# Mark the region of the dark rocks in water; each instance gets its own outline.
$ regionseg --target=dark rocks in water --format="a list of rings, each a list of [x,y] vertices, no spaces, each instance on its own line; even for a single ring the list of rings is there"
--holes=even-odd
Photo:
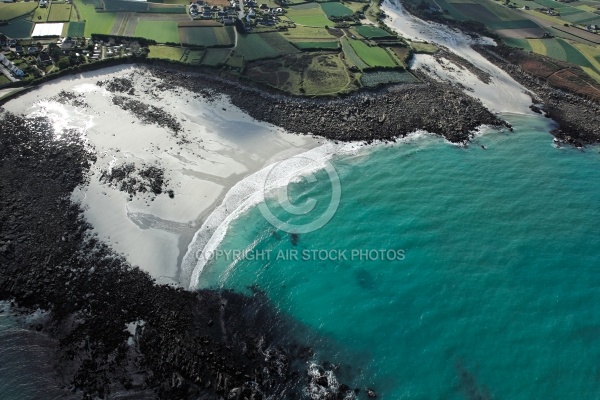
[[[316,379],[316,383],[321,386],[325,387],[329,387],[329,383],[327,378],[325,375],[321,375]]]
[[[290,235],[290,239],[291,243],[293,246],[297,246],[297,245],[299,241],[299,234],[295,233],[291,233]]]
[[[534,112],[539,114],[543,114],[541,109],[537,106],[532,104],[528,107]]]
[[[174,191],[172,190],[168,190],[167,192],[169,196],[171,199],[175,197]]]
[[[376,398],[377,396],[376,392],[374,390],[367,388],[366,391],[367,397],[370,398]]]

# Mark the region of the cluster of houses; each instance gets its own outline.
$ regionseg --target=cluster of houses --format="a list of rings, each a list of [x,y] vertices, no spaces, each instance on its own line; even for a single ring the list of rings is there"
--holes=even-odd
[[[15,64],[3,55],[5,54],[0,53],[0,64],[7,70],[15,77],[18,78],[25,76],[25,73],[20,69],[14,65]]]
[[[210,19],[219,21],[226,25],[233,25],[241,10],[240,0],[230,0],[230,6],[225,6],[221,8],[209,5],[205,0],[198,0],[189,4],[189,12],[193,19]],[[281,7],[271,8],[266,4],[259,4],[252,0],[244,2],[243,7],[248,8],[245,17],[245,24],[247,28],[251,26],[252,21],[256,21],[257,24],[274,25],[278,20],[278,16],[285,14],[286,11]]]
[[[189,8],[190,14],[194,19],[216,19],[226,25],[233,25],[240,9],[239,4],[236,2],[232,1],[232,4],[236,4],[236,6],[225,6],[221,8],[217,6],[210,6],[203,0],[198,0],[195,2],[191,3]]]

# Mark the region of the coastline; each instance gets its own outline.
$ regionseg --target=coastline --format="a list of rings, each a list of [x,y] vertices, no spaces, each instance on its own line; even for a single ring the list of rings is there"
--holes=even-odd
[[[59,351],[64,376],[74,378],[64,382],[64,387],[89,396],[132,391],[146,397],[154,395],[165,398],[218,394],[227,397],[244,395],[259,399],[262,393],[278,396],[283,389],[292,394],[298,381],[304,382],[303,371],[295,370],[292,362],[306,363],[311,355],[306,343],[281,343],[279,339],[293,328],[275,312],[261,292],[247,298],[234,293],[205,290],[194,293],[156,283],[149,275],[130,265],[100,241],[87,235],[91,226],[80,218],[85,211],[71,203],[71,192],[86,182],[86,171],[91,165],[85,147],[75,140],[71,143],[53,143],[52,138],[45,138],[28,149],[28,144],[40,138],[20,121],[24,130],[4,133],[0,160],[7,171],[3,179],[3,217],[8,221],[7,228],[1,229],[0,258],[10,272],[0,278],[1,296],[27,308],[53,309],[53,319],[39,328],[63,343]],[[453,86],[422,75],[423,84],[390,87],[371,92],[360,92],[335,100],[294,98],[249,87],[239,83],[171,69],[143,67],[151,75],[164,83],[210,99],[222,93],[230,96],[232,104],[259,120],[277,124],[302,134],[315,134],[342,141],[394,140],[418,129],[424,129],[443,136],[452,143],[467,143],[481,124],[499,126],[504,124],[482,104]],[[333,398],[341,398],[351,390],[342,384]],[[221,195],[210,199],[213,206],[221,202],[227,190],[222,188]],[[266,367],[273,375],[256,373]],[[273,155],[255,165],[273,161]],[[208,208],[197,219],[202,219],[209,213]],[[257,382],[258,388],[246,383],[250,380]],[[132,331],[123,331],[123,327],[133,325]],[[41,214],[41,225],[33,219]],[[280,327],[272,332],[264,326]],[[159,200],[169,201],[163,192]],[[262,318],[248,318],[253,312]],[[17,156],[22,153],[27,155],[25,161]],[[20,185],[23,175],[27,188]],[[176,200],[182,194],[175,189]],[[38,188],[49,189],[40,194]]]
[[[193,236],[206,216],[212,212],[234,185],[246,176],[283,157],[293,156],[323,144],[322,140],[288,133],[274,126],[254,121],[231,103],[226,97],[215,94],[205,98],[188,91],[165,87],[155,90],[157,83],[142,69],[135,67],[114,67],[99,73],[87,73],[78,77],[56,80],[5,104],[4,108],[15,113],[50,118],[57,135],[76,134],[85,141],[95,156],[87,181],[73,192],[72,200],[83,208],[86,220],[94,227],[92,232],[116,251],[163,283],[179,284],[181,260]],[[121,109],[134,104],[135,109]],[[147,176],[146,172],[153,172],[156,176]]]
[[[236,396],[259,399],[275,396],[296,396],[311,379],[304,369],[312,355],[309,345],[299,338],[304,328],[294,325],[272,307],[261,292],[246,296],[227,291],[203,290],[192,292],[168,285],[159,285],[145,272],[131,265],[101,241],[88,234],[91,227],[82,217],[82,209],[70,199],[73,190],[86,181],[86,174],[93,161],[93,155],[81,140],[55,140],[51,123],[44,117],[35,118],[35,123],[4,112],[0,146],[0,220],[4,221],[0,228],[0,256],[3,272],[0,276],[0,300],[9,301],[15,312],[25,315],[37,309],[48,310],[48,317],[29,327],[52,339],[55,346],[59,380],[55,385],[67,395],[73,394],[81,398],[128,396],[147,398],[194,398],[217,395],[232,398]],[[343,398],[351,388],[342,384],[335,392],[335,398]]]

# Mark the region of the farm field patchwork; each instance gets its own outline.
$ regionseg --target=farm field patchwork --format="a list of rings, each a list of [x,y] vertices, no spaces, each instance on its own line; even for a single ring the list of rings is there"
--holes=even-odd
[[[37,2],[33,1],[28,2],[8,3],[0,3],[0,20],[10,20],[30,13],[34,11],[37,6]]]
[[[263,83],[293,94],[320,95],[335,94],[347,90],[353,82],[338,54],[323,54],[319,55],[303,53],[283,57],[278,59],[250,62],[244,75],[248,78],[258,82]]]
[[[77,7],[81,18],[85,23],[85,36],[89,37],[93,34],[110,34],[116,18],[116,13],[104,12],[97,13],[94,5],[92,2],[81,0],[73,0],[74,5]]]
[[[153,21],[141,20],[137,25],[135,32],[135,37],[142,37],[154,40],[159,43],[179,43],[179,36],[177,22],[175,21]]]
[[[390,33],[380,28],[375,26],[366,25],[362,25],[355,28],[358,34],[368,39],[377,39],[393,37]]]
[[[328,30],[322,27],[320,28],[308,27],[300,25],[296,25],[296,27],[290,28],[286,31],[281,33],[285,38],[291,41],[296,41],[294,40],[303,41],[331,40],[335,38]]]
[[[201,61],[202,65],[212,66],[216,66],[224,63],[231,53],[231,49],[223,48],[208,48]]]
[[[287,17],[297,24],[318,27],[323,27],[334,24],[327,17],[318,3],[309,3],[296,6],[290,6],[287,10]]]
[[[190,27],[179,25],[178,29],[179,35],[178,41],[182,43],[198,46],[212,47],[215,46],[233,46],[235,39],[234,27]]]
[[[397,66],[396,62],[392,59],[386,50],[382,48],[373,46],[369,46],[362,41],[350,39],[350,44],[360,58],[371,67],[393,67]]]
[[[273,32],[273,33],[252,34],[238,35],[238,44],[234,51],[236,55],[243,56],[246,61],[277,57],[298,52],[296,48],[281,35]]]
[[[348,62],[356,67],[361,70],[368,68],[369,65],[364,62],[358,55],[357,53],[351,45],[347,37],[343,37],[341,40],[342,47],[345,57]]]
[[[324,41],[302,42],[298,41],[296,42],[292,42],[293,45],[302,50],[337,50],[339,47],[339,42],[335,41]]]
[[[182,58],[186,50],[180,47],[162,46],[158,46],[150,45],[149,48],[149,52],[148,57],[153,58],[159,58],[171,60],[176,61],[181,61]]]
[[[327,16],[328,18],[337,17],[342,17],[354,15],[354,11],[338,2],[326,2],[321,4],[321,7]]]
[[[70,20],[71,16],[72,6],[71,4],[51,3],[48,17],[47,22],[66,22]]]
[[[9,24],[1,27],[3,33],[8,36],[12,38],[27,38],[31,33],[33,29],[33,23],[29,21],[28,16],[23,16],[16,19],[11,20]]]
[[[67,36],[76,37],[83,37],[85,34],[85,22],[69,22],[67,28]]]

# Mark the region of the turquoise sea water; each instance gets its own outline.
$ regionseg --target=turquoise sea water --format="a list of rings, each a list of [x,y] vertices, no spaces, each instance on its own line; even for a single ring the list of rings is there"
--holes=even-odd
[[[244,291],[252,284],[265,291],[275,305],[323,339],[316,344],[317,358],[353,366],[337,372],[341,380],[360,387],[372,386],[383,399],[530,399],[600,398],[600,187],[600,149],[553,148],[547,119],[525,116],[506,116],[515,126],[515,133],[490,131],[467,148],[459,148],[434,137],[421,138],[411,143],[369,147],[355,155],[335,157],[332,162],[341,179],[341,203],[332,220],[321,229],[294,237],[274,229],[254,207],[234,222],[220,246],[221,250],[251,250],[250,254],[263,254],[263,260],[217,258],[207,265],[201,277],[201,287],[226,287]],[[317,182],[296,182],[290,189],[291,197],[300,204],[311,197],[326,205],[332,192],[325,173],[319,172]],[[345,250],[347,259],[275,260],[278,251]],[[350,254],[358,249],[404,250],[404,259],[353,259]],[[302,223],[307,216],[289,216],[271,200],[271,209],[281,220]]]

